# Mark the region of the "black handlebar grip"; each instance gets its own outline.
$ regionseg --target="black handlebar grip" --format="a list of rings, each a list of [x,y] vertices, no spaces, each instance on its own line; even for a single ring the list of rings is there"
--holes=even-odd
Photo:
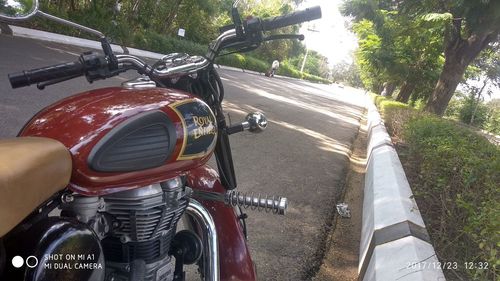
[[[315,7],[304,9],[306,10],[299,11],[286,15],[276,17],[262,20],[262,27],[263,31],[268,31],[279,28],[300,23],[317,19],[321,18],[322,15],[320,6],[315,6]]]
[[[66,77],[70,77],[79,75],[83,75],[85,72],[85,68],[82,63],[78,61],[79,62],[73,62],[60,64],[16,73],[13,73],[8,75],[12,88],[17,88],[31,85],[37,83]]]

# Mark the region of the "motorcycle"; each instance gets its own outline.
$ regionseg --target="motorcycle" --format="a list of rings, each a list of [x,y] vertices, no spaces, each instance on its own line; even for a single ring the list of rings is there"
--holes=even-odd
[[[0,8],[0,20],[11,22],[27,20],[35,16],[46,18],[81,30],[99,37],[103,53],[85,52],[76,61],[10,74],[9,79],[13,89],[36,84],[39,89],[84,75],[89,82],[113,77],[130,70],[137,71],[141,76],[115,87],[86,91],[66,98],[41,110],[21,130],[15,139],[0,140],[0,280],[41,280],[171,281],[186,280],[184,265],[197,264],[202,280],[256,280],[257,275],[246,241],[246,229],[244,207],[284,215],[287,207],[287,199],[282,197],[254,197],[238,192],[228,135],[244,131],[261,132],[268,126],[264,114],[257,112],[248,114],[244,121],[235,125],[227,125],[222,106],[224,91],[222,81],[214,67],[215,58],[226,53],[251,51],[265,41],[285,39],[303,39],[303,35],[287,34],[265,36],[264,32],[322,17],[320,6],[269,19],[249,18],[242,21],[235,2],[231,12],[233,24],[222,28],[220,36],[211,43],[205,56],[191,56],[180,53],[168,54],[152,65],[131,54],[114,54],[108,39],[99,31],[39,11],[38,1],[8,0]],[[206,164],[214,154],[218,171]],[[182,219],[185,230],[177,231],[177,224]]]

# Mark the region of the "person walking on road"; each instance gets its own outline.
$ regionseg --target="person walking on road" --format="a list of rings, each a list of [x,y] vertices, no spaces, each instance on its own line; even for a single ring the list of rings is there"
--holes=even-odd
[[[278,60],[274,60],[272,64],[272,68],[264,74],[268,77],[273,77],[279,67],[279,62]]]
[[[275,76],[274,75],[279,67],[279,62],[278,60],[274,60],[272,64],[272,67],[271,76]]]

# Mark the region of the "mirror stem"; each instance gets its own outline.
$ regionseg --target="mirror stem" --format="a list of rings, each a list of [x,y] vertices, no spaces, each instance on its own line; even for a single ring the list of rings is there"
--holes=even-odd
[[[97,36],[101,39],[105,38],[104,34],[98,31],[84,26],[52,15],[45,13],[41,11],[37,11],[36,15],[55,21],[59,23],[73,27],[85,32],[87,32],[93,34]]]
[[[62,24],[73,27],[85,32],[98,36],[104,53],[110,60],[110,69],[112,70],[117,69],[118,65],[117,59],[114,55],[110,44],[108,40],[103,33],[94,29],[60,18],[43,12],[38,10],[36,14],[37,15]]]
[[[114,70],[118,68],[118,61],[116,57],[113,53],[112,48],[110,43],[106,37],[102,37],[100,40],[102,48],[104,53],[109,59],[110,60],[109,63],[110,70]]]

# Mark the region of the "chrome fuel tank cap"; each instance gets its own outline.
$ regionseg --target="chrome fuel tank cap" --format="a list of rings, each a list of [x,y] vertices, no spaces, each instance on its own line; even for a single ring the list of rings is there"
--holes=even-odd
[[[121,84],[122,87],[128,89],[139,89],[156,88],[156,83],[153,81],[148,78],[150,77],[145,76],[141,76],[134,79],[126,81]]]

